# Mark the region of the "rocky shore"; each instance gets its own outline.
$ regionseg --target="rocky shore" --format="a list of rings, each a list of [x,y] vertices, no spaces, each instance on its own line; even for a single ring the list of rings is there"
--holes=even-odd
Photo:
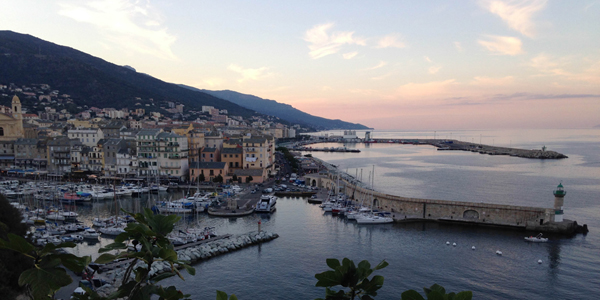
[[[220,255],[244,248],[250,246],[273,240],[279,236],[278,234],[265,231],[254,231],[249,233],[232,236],[225,238],[178,250],[177,251],[179,259],[188,261],[192,264]],[[126,266],[119,268],[102,273],[99,276],[112,283],[98,288],[97,291],[100,296],[107,296],[116,290],[122,281]],[[169,264],[164,262],[156,262],[151,266],[150,276],[154,276],[170,270]],[[138,262],[134,268],[147,266],[142,262]]]

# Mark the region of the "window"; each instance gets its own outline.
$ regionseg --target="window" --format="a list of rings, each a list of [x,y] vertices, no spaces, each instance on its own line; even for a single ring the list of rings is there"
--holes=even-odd
[[[210,176],[214,175],[214,170],[210,170],[209,173]]]

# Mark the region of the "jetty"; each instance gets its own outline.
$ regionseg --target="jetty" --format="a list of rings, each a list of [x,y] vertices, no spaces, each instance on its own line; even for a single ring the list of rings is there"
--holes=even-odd
[[[318,161],[329,170],[328,174],[305,175],[306,183],[324,189],[340,191],[349,196],[358,205],[357,199],[372,199],[367,205],[379,210],[390,212],[395,222],[414,222],[426,221],[456,223],[481,226],[492,226],[534,231],[567,234],[588,232],[587,225],[580,226],[576,221],[563,219],[562,210],[564,194],[559,193],[562,188],[560,184],[554,192],[555,198],[554,207],[545,208],[487,203],[411,198],[387,194],[373,190],[350,175],[340,171],[334,166],[316,158],[312,158]]]
[[[227,235],[209,239],[194,243],[175,247],[179,259],[187,261],[192,264],[218,256],[248,247],[270,241],[279,237],[279,235],[275,233],[259,230],[237,235]],[[116,291],[121,282],[126,271],[124,267],[133,261],[131,260],[113,263],[111,269],[100,268],[99,277],[113,283],[102,286],[95,291],[101,296],[106,296]],[[152,265],[149,276],[153,277],[170,270],[170,266],[167,262],[159,261],[155,261]],[[135,267],[147,268],[147,266],[143,261],[138,261]]]
[[[508,147],[503,147],[474,143],[452,139],[359,139],[353,142],[368,144],[396,144],[419,145],[427,145],[436,147],[441,151],[445,150],[466,151],[482,154],[491,155],[502,155],[525,158],[536,159],[558,159],[569,158],[565,155],[554,151],[548,151],[545,146],[538,149],[524,149]],[[307,141],[293,146],[290,149],[297,151],[318,151],[341,152],[360,152],[360,150],[353,151],[353,149],[344,150],[344,147],[333,148],[316,148],[308,147],[307,145],[322,143],[345,143],[345,140],[337,138],[332,139],[327,138],[323,139]],[[331,149],[340,149],[335,151]]]

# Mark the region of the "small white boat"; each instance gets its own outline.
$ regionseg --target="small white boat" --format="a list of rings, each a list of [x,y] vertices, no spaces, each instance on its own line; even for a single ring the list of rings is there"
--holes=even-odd
[[[365,215],[361,217],[356,219],[357,223],[360,224],[380,224],[393,223],[393,219],[390,217],[385,217],[374,215]]]
[[[499,250],[497,250],[496,253],[498,255],[502,255],[502,252]]]
[[[98,239],[100,235],[95,229],[90,228],[86,228],[84,232],[82,234],[83,239],[90,240],[98,240]]]
[[[542,233],[541,233],[534,237],[533,236],[525,237],[525,241],[534,242],[547,242],[548,240],[548,238],[544,238],[542,237]]]

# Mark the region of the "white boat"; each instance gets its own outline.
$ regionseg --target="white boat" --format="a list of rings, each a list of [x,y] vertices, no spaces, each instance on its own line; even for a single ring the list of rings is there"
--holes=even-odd
[[[533,236],[525,237],[525,241],[534,242],[547,242],[548,240],[548,238],[544,238],[542,237],[542,233],[541,233],[534,237]]]
[[[91,240],[98,240],[98,239],[100,235],[97,231],[91,228],[86,228],[84,232],[80,235],[84,238],[82,239]]]
[[[121,227],[113,226],[112,227],[108,227],[100,228],[99,230],[102,234],[110,236],[116,236],[126,231]]]
[[[263,195],[260,199],[255,208],[255,212],[262,213],[260,212],[265,212],[269,213],[274,212],[276,208],[275,207],[277,199],[275,196]]]
[[[361,217],[357,217],[356,220],[358,224],[380,224],[393,223],[393,218],[389,217],[385,217],[374,215],[362,215]]]
[[[164,202],[159,206],[156,208],[158,209],[160,213],[171,214],[187,214],[192,213],[192,209],[193,205],[191,203],[187,203],[170,201],[168,202]]]

